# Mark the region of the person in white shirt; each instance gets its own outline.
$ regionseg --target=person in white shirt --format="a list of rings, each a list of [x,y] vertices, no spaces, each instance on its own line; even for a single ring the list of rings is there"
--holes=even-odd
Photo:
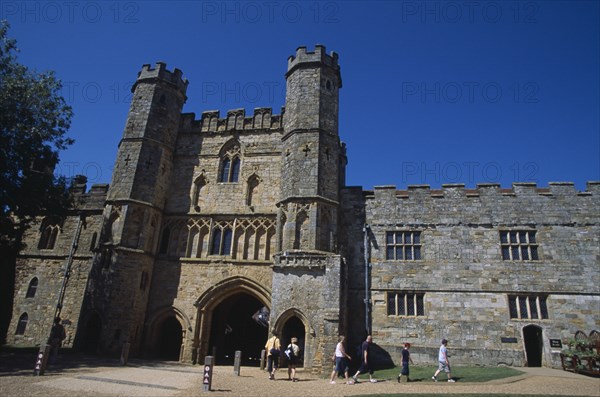
[[[343,372],[346,380],[347,385],[355,383],[349,379],[349,369],[348,360],[351,360],[351,356],[346,353],[345,346],[345,336],[340,336],[339,341],[336,347],[334,354],[332,358],[334,362],[334,368],[331,375],[330,383],[335,385],[335,377],[339,374]]]
[[[439,363],[438,369],[432,377],[433,381],[437,382],[437,375],[442,371],[447,372],[448,382],[455,382],[455,380],[451,378],[451,373],[449,361],[447,353],[447,345],[448,341],[443,338],[441,346],[439,350],[439,355],[438,359]]]

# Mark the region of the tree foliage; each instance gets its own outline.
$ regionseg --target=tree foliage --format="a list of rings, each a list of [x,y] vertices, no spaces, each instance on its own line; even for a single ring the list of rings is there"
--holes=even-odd
[[[16,262],[17,255],[22,246],[21,238],[35,216],[45,214],[62,215],[70,205],[65,177],[54,177],[53,172],[59,160],[59,152],[74,142],[66,136],[71,121],[72,111],[61,95],[61,83],[52,72],[37,73],[18,63],[16,41],[7,37],[9,24],[5,21],[0,21],[0,343],[4,342],[11,316]]]
[[[59,160],[59,152],[73,143],[72,139],[66,136],[71,121],[72,111],[61,95],[62,85],[52,72],[38,73],[18,63],[16,41],[7,37],[9,24],[5,21],[0,21],[0,195],[1,245],[17,248],[19,237],[30,221],[32,216],[44,213],[61,213],[68,204],[65,178],[54,176],[53,172]]]

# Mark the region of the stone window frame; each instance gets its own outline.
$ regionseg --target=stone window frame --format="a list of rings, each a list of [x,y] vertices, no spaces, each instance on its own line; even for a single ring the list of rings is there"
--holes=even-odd
[[[15,335],[20,336],[24,335],[26,331],[29,320],[29,316],[28,316],[27,312],[23,312],[19,318],[15,332]]]
[[[25,298],[34,298],[36,294],[38,286],[39,286],[39,280],[37,276],[31,279],[29,283]]]
[[[386,313],[388,316],[403,317],[425,317],[424,305],[424,301],[425,292],[405,291],[388,291],[386,294]]]
[[[241,174],[242,153],[239,142],[233,140],[225,144],[221,150],[219,158],[219,162],[218,183],[235,183],[239,182]]]
[[[58,218],[54,217],[45,217],[42,222],[40,229],[40,238],[38,244],[38,249],[43,250],[52,250],[55,248],[56,242],[61,231],[61,222]]]
[[[386,250],[385,254],[386,260],[399,261],[419,261],[423,260],[423,249],[422,230],[393,230],[389,231],[386,231],[385,239],[386,245]],[[402,257],[397,254],[400,252]],[[398,236],[400,236],[400,241],[398,240]],[[408,240],[406,238],[410,236]]]
[[[210,249],[210,255],[215,256],[230,256],[232,247],[233,239],[233,229],[228,226],[223,227],[219,226],[214,226],[211,234]]]
[[[547,304],[548,295],[538,294],[509,294],[507,297],[509,316],[512,320],[545,320],[549,319],[549,314]]]
[[[522,262],[536,261],[540,261],[539,245],[536,234],[537,234],[537,229],[504,229],[499,231],[501,256],[503,261],[524,261]]]

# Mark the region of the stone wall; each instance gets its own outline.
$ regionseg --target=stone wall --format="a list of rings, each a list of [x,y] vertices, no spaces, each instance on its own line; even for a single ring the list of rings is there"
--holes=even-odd
[[[298,317],[305,322],[306,330],[305,349],[304,356],[311,359],[305,366],[316,372],[321,372],[330,362],[330,357],[335,348],[338,336],[345,326],[340,323],[340,313],[344,300],[342,296],[342,289],[339,282],[343,264],[340,256],[330,255],[319,252],[291,251],[276,255],[274,261],[271,317],[275,322],[274,328],[280,331],[285,321],[292,314]]]
[[[375,342],[387,350],[393,360],[397,363],[403,342],[412,342],[415,357],[435,362],[439,341],[444,337],[449,339],[456,363],[469,363],[476,359],[487,365],[503,363],[521,365],[525,362],[522,329],[527,324],[537,324],[544,330],[544,363],[557,365],[556,354],[551,353],[548,340],[569,338],[578,328],[588,332],[600,325],[598,310],[600,286],[599,258],[600,217],[597,211],[600,194],[598,183],[590,183],[586,192],[576,192],[571,184],[555,183],[542,190],[531,184],[515,184],[513,189],[501,189],[495,185],[483,185],[471,190],[453,185],[435,191],[423,186],[409,187],[408,191],[399,191],[392,187],[376,187],[374,192],[364,192],[366,221],[370,226],[370,282],[372,305],[372,330]],[[500,230],[536,230],[539,260],[502,260]],[[386,260],[386,231],[421,231],[421,260]],[[510,319],[508,295],[547,295],[548,319]],[[424,316],[397,316],[387,314],[387,293],[424,293]],[[347,253],[352,274],[364,274],[364,262],[356,246]],[[356,190],[347,190],[344,195],[355,205],[359,214],[361,198]],[[355,240],[360,236],[360,222],[353,222],[344,215],[345,223],[355,230],[353,236]],[[350,282],[358,293],[361,289],[357,279]],[[516,338],[516,343],[502,343],[502,338]],[[348,304],[360,305],[358,298]]]
[[[71,213],[61,221],[60,231],[52,249],[39,249],[38,245],[42,233],[41,228],[44,217],[37,218],[25,234],[23,240],[26,246],[17,259],[15,279],[15,289],[13,305],[13,314],[7,337],[7,343],[24,346],[36,346],[47,342],[65,273],[65,269],[74,240],[80,215],[83,220],[79,237],[73,259],[60,315],[64,322],[67,335],[64,346],[72,346],[77,330],[84,295],[92,263],[92,258],[97,246],[102,222],[102,209],[106,195],[106,185],[95,185],[86,193],[85,182],[73,190],[75,207]],[[19,319],[26,312],[29,320],[24,335],[15,335]],[[37,278],[38,283],[34,297],[27,297],[28,288],[33,278]]]

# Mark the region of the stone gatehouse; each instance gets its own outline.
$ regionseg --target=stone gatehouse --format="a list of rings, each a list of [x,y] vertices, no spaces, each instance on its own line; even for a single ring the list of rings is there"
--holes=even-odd
[[[330,357],[339,334],[348,335],[351,347],[359,343],[367,333],[373,334],[378,360],[398,363],[402,343],[411,342],[414,360],[435,362],[440,339],[449,338],[455,364],[558,366],[558,355],[550,340],[568,338],[577,330],[600,329],[600,182],[588,182],[586,192],[577,192],[572,183],[552,183],[542,188],[530,183],[514,183],[511,189],[484,183],[471,190],[462,185],[444,185],[437,191],[423,184],[399,190],[394,186],[380,186],[370,190],[345,185],[346,150],[338,131],[339,90],[343,87],[337,55],[318,44],[312,52],[301,46],[288,60],[286,102],[278,115],[269,108],[257,108],[248,116],[243,108],[225,112],[181,113],[189,87],[180,70],[169,71],[164,63],[143,66],[132,89],[133,95],[110,185],[95,184],[87,191],[85,177],[76,177],[72,189],[77,203],[66,218],[41,217],[26,235],[27,246],[18,257],[13,313],[8,342],[19,346],[45,343],[56,306],[68,329],[66,345],[91,353],[118,355],[126,342],[133,356],[201,362],[206,355],[215,354],[218,362],[231,362],[234,351],[242,350],[245,363],[256,364],[270,329],[279,333],[284,344],[296,335],[303,351],[303,366],[319,373]],[[268,327],[255,320],[259,311],[268,312]]]

